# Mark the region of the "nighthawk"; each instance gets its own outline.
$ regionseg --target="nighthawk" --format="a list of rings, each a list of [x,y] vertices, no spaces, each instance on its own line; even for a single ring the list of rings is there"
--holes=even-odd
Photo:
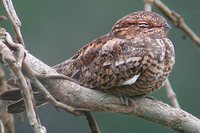
[[[166,21],[163,17],[153,12],[145,11],[139,11],[130,14],[117,21],[109,33],[98,38],[92,41],[78,51],[76,54],[66,61],[53,67],[57,72],[65,75],[70,77],[74,80],[79,84],[86,87],[93,89],[100,90],[104,92],[119,96],[130,96],[130,97],[147,95],[163,86],[167,77],[172,70],[175,61],[174,48],[172,42],[167,38],[169,27],[170,27]]]
[[[164,18],[157,14],[152,12],[142,11],[138,12],[135,12],[124,17],[115,23],[112,29],[109,33],[94,40],[85,46],[76,53],[71,59],[64,62],[53,67],[59,72],[76,80],[81,85],[93,89],[97,89],[117,95],[124,96],[134,96],[145,95],[150,93],[160,88],[164,83],[169,74],[172,70],[175,61],[173,44],[167,37],[169,26]]]

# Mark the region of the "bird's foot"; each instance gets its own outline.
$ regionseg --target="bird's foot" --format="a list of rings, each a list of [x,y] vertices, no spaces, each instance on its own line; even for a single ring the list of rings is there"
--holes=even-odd
[[[153,100],[158,100],[154,97],[152,96],[143,96],[146,98]]]
[[[120,97],[121,104],[126,106],[130,106],[131,102],[130,98],[126,96],[120,96],[119,99]]]
[[[133,96],[135,97],[121,96],[119,97],[122,105],[129,106],[131,105],[131,100],[133,100],[139,98],[147,98],[153,100],[158,100],[156,98],[152,96],[143,95],[141,96]]]

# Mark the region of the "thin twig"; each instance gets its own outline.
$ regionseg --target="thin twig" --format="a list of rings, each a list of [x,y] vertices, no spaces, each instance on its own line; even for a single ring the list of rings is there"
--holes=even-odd
[[[14,8],[13,3],[12,5],[12,0],[2,0],[4,7],[8,15],[8,16],[12,23],[14,27],[14,30],[16,33],[17,38],[20,44],[24,45],[24,41],[20,30],[21,24],[21,22],[18,17]]]
[[[28,64],[24,63],[24,67],[26,67],[29,77],[37,88],[42,92],[45,97],[46,95],[46,97],[55,107],[64,109],[66,111],[75,115],[81,115],[83,110],[84,110],[84,114],[86,117],[90,128],[92,133],[100,133],[100,128],[99,130],[98,124],[97,124],[95,119],[89,111],[90,110],[82,109],[76,109],[60,102],[55,99],[47,90],[41,83],[34,75],[35,74],[32,70],[30,66]],[[36,75],[43,79],[46,78],[54,78],[65,79],[72,82],[77,83],[77,82],[72,79],[71,78],[64,75],[58,74],[42,74],[42,75],[37,73]]]
[[[5,133],[4,125],[1,119],[0,120],[0,133]]]
[[[78,111],[78,109],[76,109],[60,102],[55,99],[46,89],[34,75],[32,69],[31,71],[31,67],[26,63],[24,63],[24,67],[28,70],[27,72],[28,76],[36,87],[42,92],[44,96],[46,96],[47,99],[50,100],[50,101],[55,107],[64,109],[66,111],[75,115],[81,115],[81,112]]]
[[[15,128],[14,125],[14,118],[12,114],[7,113],[5,109],[3,109],[3,106],[7,106],[7,103],[4,101],[0,101],[0,119],[2,123],[1,122],[2,126],[1,124],[1,129],[0,133],[4,133],[3,129],[4,131],[5,129],[5,133],[14,133]],[[5,74],[2,68],[0,66],[0,92],[7,89],[8,87],[6,81]]]
[[[0,40],[0,45],[2,57],[4,60],[9,66],[15,74],[19,80],[21,86],[22,92],[23,98],[24,96],[24,101],[27,112],[27,116],[29,120],[30,125],[31,125],[36,133],[46,133],[46,129],[42,126],[40,124],[37,119],[36,112],[35,114],[33,103],[31,99],[31,96],[27,82],[22,72],[21,73],[21,68],[19,66],[16,62],[16,60],[12,53],[12,51],[10,51],[6,45],[7,44],[4,44],[4,39]],[[5,36],[9,34],[4,30],[6,29],[1,29],[0,35],[4,35],[6,40],[5,42],[12,42],[9,40],[6,39],[11,39]]]
[[[27,78],[26,78],[28,89],[29,87],[30,96],[31,94],[31,99],[33,103],[33,106],[36,117],[37,121],[40,126],[42,126],[41,123],[38,112],[37,107],[35,102],[36,102],[34,98],[34,97],[31,84],[30,80]],[[46,131],[46,130],[45,129],[45,131]]]
[[[24,42],[21,32],[20,28],[21,26],[21,22],[18,17],[15,10],[11,0],[2,0],[4,6],[9,18],[11,21],[14,27],[14,30],[16,34],[17,40],[20,43],[14,43],[14,42],[9,34],[5,32],[5,39],[7,43],[7,44],[11,45],[11,47],[17,48],[19,53],[18,55],[17,62],[9,62],[9,58],[6,60],[4,61],[8,62],[9,65],[15,74],[18,78],[21,85],[22,90],[22,94],[24,98],[24,101],[27,112],[27,114],[29,121],[30,124],[33,128],[36,133],[45,133],[47,132],[45,128],[45,127],[42,126],[40,122],[39,116],[37,116],[36,112],[37,112],[35,108],[34,107],[33,100],[30,98],[33,98],[33,94],[30,92],[32,91],[30,87],[28,85],[21,71],[21,68],[24,57],[24,52],[25,54],[24,48],[23,46],[25,45]],[[21,44],[23,45],[20,45]]]
[[[15,43],[12,39],[9,33],[5,33],[5,39],[9,45],[13,48],[14,48],[18,49],[18,53],[17,62],[16,62],[19,67],[21,68],[23,60],[24,60],[24,56],[25,52],[23,45],[19,44],[20,43]]]
[[[1,132],[0,130],[0,133],[15,133],[15,130],[14,119],[13,115],[6,112],[1,109],[0,110],[1,110],[0,115],[0,120],[1,120],[3,125],[2,125],[5,131],[6,132]],[[2,105],[0,102],[1,106],[2,108]]]
[[[45,73],[46,74],[43,73],[41,74],[33,72],[32,73],[35,77],[39,79],[50,78],[55,78],[68,80],[72,82],[78,83],[78,82],[70,77],[67,76],[62,74],[51,74],[47,73],[49,74]]]
[[[84,112],[84,116],[85,115],[89,125],[92,133],[100,133],[100,130],[97,123],[95,119],[90,112]]]
[[[180,108],[180,106],[178,100],[176,96],[176,93],[174,91],[168,78],[167,78],[165,83],[164,86],[167,94],[167,98],[168,97],[170,101],[172,106],[176,108]]]
[[[177,13],[170,9],[163,3],[159,0],[153,0],[154,5],[162,12],[164,13],[166,17],[167,17],[171,20],[173,24],[185,32],[199,47],[200,45],[200,39],[191,29],[184,21],[184,19]]]
[[[179,104],[177,100],[175,92],[173,90],[169,81],[169,79],[167,79],[164,86],[166,89],[168,95],[167,95],[170,100],[173,107],[180,108]]]
[[[153,0],[144,0],[144,11],[152,11],[152,6]]]
[[[7,20],[7,17],[5,16],[0,16],[0,21],[3,20]]]
[[[0,67],[0,92],[4,90],[6,90],[7,86],[6,79],[5,78],[5,74],[1,66]]]

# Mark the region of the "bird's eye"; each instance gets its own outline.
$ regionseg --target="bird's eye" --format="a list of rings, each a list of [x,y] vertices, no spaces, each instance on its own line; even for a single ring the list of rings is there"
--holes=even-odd
[[[124,26],[129,27],[127,26],[135,25],[135,22],[129,21],[125,21],[124,24]]]
[[[147,22],[141,21],[143,22],[138,22],[138,26],[142,28],[149,28],[150,26],[151,25]]]

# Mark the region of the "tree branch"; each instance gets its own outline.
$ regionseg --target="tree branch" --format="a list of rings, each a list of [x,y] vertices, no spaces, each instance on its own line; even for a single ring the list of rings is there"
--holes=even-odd
[[[152,6],[153,0],[143,0],[144,4],[144,11],[152,11]]]
[[[147,120],[152,121],[157,123],[171,128],[177,131],[181,132],[196,133],[200,132],[200,120],[188,113],[180,109],[174,108],[170,106],[159,101],[146,98],[129,99],[131,100],[130,106],[125,106],[121,104],[120,98],[115,96],[111,95],[98,91],[83,87],[73,82],[67,80],[56,78],[44,78],[40,80],[46,88],[56,99],[65,104],[73,107],[79,109],[84,109],[90,111],[98,111],[111,112],[127,114],[133,116],[137,116]],[[22,69],[24,73],[29,77],[29,70],[25,67],[25,63],[31,65],[33,71],[37,73],[46,73],[54,75],[58,74],[56,71],[36,58],[30,54],[26,52],[26,56],[24,60],[24,64],[22,65]],[[0,52],[6,48],[9,48],[5,45],[0,47]]]
[[[177,131],[181,132],[196,133],[200,132],[200,120],[188,113],[180,109],[174,108],[170,106],[159,101],[146,98],[131,99],[131,106],[126,106],[122,105],[119,97],[116,97],[112,95],[106,94],[102,92],[83,87],[77,84],[63,79],[49,78],[45,78],[41,80],[41,81],[52,95],[61,102],[70,106],[77,108],[85,109],[91,111],[98,111],[111,112],[127,114],[133,116],[137,116],[157,123],[171,128]],[[56,71],[36,58],[27,52],[24,62],[30,65],[35,72],[40,73],[58,74]],[[29,76],[26,69],[23,65],[22,68],[27,76]]]
[[[100,133],[100,130],[97,123],[95,119],[90,112],[84,112],[84,116],[85,115],[89,125],[91,129],[92,133]]]
[[[200,132],[200,120],[188,113],[180,109],[174,108],[157,100],[153,100],[148,98],[144,98],[130,99],[131,103],[130,106],[125,106],[121,104],[120,98],[98,91],[83,87],[73,82],[64,79],[54,78],[47,78],[42,79],[41,81],[52,95],[61,102],[65,104],[76,108],[85,109],[91,111],[96,111],[113,112],[127,114],[133,116],[137,116],[157,123],[171,128],[177,131],[181,132],[196,133]],[[22,69],[29,78],[31,76],[28,69],[26,68],[24,64],[29,64],[36,73],[43,73],[58,74],[56,71],[36,58],[30,54],[26,52],[26,57],[23,64]],[[5,52],[4,49],[8,48],[2,41],[0,48],[0,53]],[[8,55],[12,53],[5,53],[4,57],[8,56]],[[11,59],[11,63],[16,60],[15,59]],[[17,74],[21,76],[21,72]]]
[[[24,101],[27,112],[27,116],[30,124],[33,128],[35,132],[36,133],[46,133],[46,129],[41,125],[39,120],[37,116],[33,105],[32,98],[33,97],[30,92],[31,88],[29,87],[27,82],[21,70],[21,65],[17,63],[20,63],[18,62],[17,62],[13,54],[9,48],[8,49],[7,45],[11,45],[11,44],[16,46],[18,44],[15,44],[12,40],[12,39],[9,34],[4,30],[6,29],[1,28],[0,31],[1,38],[0,43],[0,47],[1,53],[0,51],[3,60],[5,64],[9,64],[8,65],[12,71],[19,81],[22,90],[22,94],[24,98]],[[20,46],[22,45],[18,45]],[[22,47],[18,47],[20,48]]]
[[[14,133],[15,128],[14,125],[14,118],[12,114],[6,112],[5,107],[6,104],[8,104],[4,101],[0,101],[0,133]],[[0,65],[0,92],[1,92],[7,89],[8,87],[6,81],[5,75],[3,70]]]
[[[181,132],[196,133],[200,132],[200,120],[188,113],[180,109],[177,109],[170,106],[159,101],[146,98],[130,99],[131,103],[130,106],[125,106],[121,104],[121,98],[98,91],[83,87],[73,82],[67,80],[56,78],[44,78],[40,80],[46,88],[56,99],[65,104],[74,107],[78,109],[85,109],[89,111],[100,111],[120,113],[127,114],[133,116],[137,116],[157,123],[171,128],[177,131]],[[28,77],[30,77],[29,73],[29,69],[26,68],[24,64],[28,64],[32,67],[32,71],[39,73],[47,73],[51,75],[55,75],[58,74],[56,71],[33,56],[26,51],[26,56],[23,63],[22,68],[24,74]],[[12,54],[4,51],[9,48],[1,42],[0,53],[5,56],[12,56]],[[10,59],[10,63],[13,64],[14,59]]]
[[[169,80],[170,79],[167,79],[164,86],[166,90],[167,94],[167,96],[170,100],[173,107],[180,108],[180,106],[177,99],[176,94],[172,88],[170,83]]]
[[[8,16],[12,23],[14,27],[14,31],[16,32],[17,40],[18,40],[20,44],[24,45],[24,41],[20,30],[21,26],[21,22],[17,15],[17,14],[12,3],[12,0],[2,0],[4,7],[8,15]]]

